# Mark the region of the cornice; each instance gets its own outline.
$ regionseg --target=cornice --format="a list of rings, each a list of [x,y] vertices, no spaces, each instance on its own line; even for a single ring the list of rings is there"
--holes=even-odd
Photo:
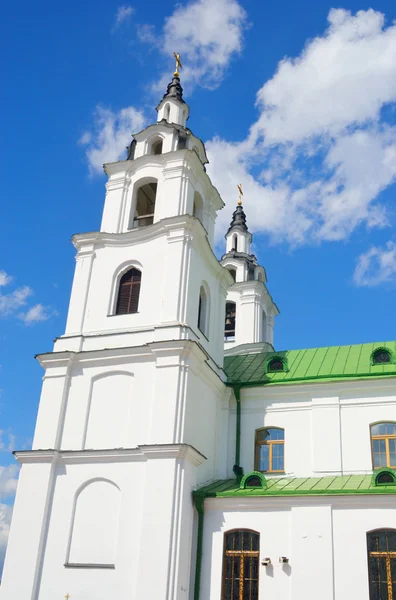
[[[56,450],[52,449],[44,450],[15,451],[13,454],[20,464],[45,463],[49,463],[56,462],[68,464],[100,463],[129,462],[138,462],[156,459],[176,459],[185,460],[196,466],[200,466],[206,460],[205,456],[192,446],[188,444],[158,444],[156,445],[142,445],[135,448],[126,448],[91,450]]]

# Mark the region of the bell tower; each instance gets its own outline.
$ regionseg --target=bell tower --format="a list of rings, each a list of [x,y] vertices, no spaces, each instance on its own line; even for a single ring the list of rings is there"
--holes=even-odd
[[[261,344],[269,351],[273,350],[273,337],[274,319],[279,311],[265,285],[267,280],[265,268],[259,265],[256,258],[251,252],[252,235],[249,231],[246,222],[246,215],[243,208],[241,186],[239,186],[241,194],[226,235],[226,253],[222,256],[221,263],[230,273],[233,278],[233,284],[228,290],[226,306],[226,314],[224,338],[226,351],[241,345],[249,344],[251,351],[255,350],[254,344]]]
[[[142,600],[179,600],[189,598],[194,511],[191,498],[193,487],[218,477],[220,449],[218,417],[225,388],[222,366],[224,350],[223,330],[227,291],[233,280],[230,272],[219,264],[213,252],[215,219],[223,203],[205,170],[207,159],[203,143],[185,126],[190,112],[176,71],[157,109],[158,121],[132,137],[125,160],[104,164],[108,178],[100,231],[75,234],[76,264],[65,333],[55,340],[53,352],[37,355],[45,372],[32,450],[15,452],[21,471],[1,589],[2,600],[52,600],[70,595],[71,600],[131,598]]]

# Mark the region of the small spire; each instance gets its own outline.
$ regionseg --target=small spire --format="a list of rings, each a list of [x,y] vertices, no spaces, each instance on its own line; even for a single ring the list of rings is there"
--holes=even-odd
[[[248,228],[246,224],[246,216],[242,206],[239,202],[233,214],[229,229],[228,228],[227,234],[233,229],[238,229],[242,231],[247,232]]]
[[[180,53],[174,53],[176,61],[176,68],[171,82],[168,84],[166,93],[164,94],[162,101],[167,98],[172,98],[182,103],[185,103],[183,96],[183,89],[180,83],[179,71],[177,70],[182,68],[182,65],[180,61]]]

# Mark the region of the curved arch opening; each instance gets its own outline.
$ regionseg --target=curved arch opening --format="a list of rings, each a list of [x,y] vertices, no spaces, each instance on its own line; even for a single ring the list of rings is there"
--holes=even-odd
[[[234,251],[238,251],[238,239],[237,234],[234,234],[232,240],[232,250]]]
[[[169,103],[165,105],[164,112],[164,119],[168,122],[170,122],[170,107]]]
[[[373,352],[372,357],[372,363],[373,365],[378,364],[388,364],[392,362],[392,356],[390,351],[385,348],[378,348]]]
[[[139,228],[153,224],[157,194],[158,183],[156,179],[143,184],[136,188],[135,197],[135,210],[132,224],[132,228]]]
[[[155,138],[151,144],[150,150],[149,154],[154,155],[158,155],[162,154],[163,146],[163,139],[161,138]]]

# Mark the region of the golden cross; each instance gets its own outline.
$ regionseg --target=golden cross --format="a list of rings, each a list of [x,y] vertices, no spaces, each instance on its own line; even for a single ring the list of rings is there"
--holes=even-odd
[[[237,186],[239,194],[238,205],[242,205],[242,197],[243,195],[242,184],[237,184]]]
[[[180,68],[181,69],[183,68],[182,64],[180,60],[180,54],[175,52],[173,53],[176,60],[176,68],[174,74],[174,76],[179,77],[179,73],[178,69]]]

